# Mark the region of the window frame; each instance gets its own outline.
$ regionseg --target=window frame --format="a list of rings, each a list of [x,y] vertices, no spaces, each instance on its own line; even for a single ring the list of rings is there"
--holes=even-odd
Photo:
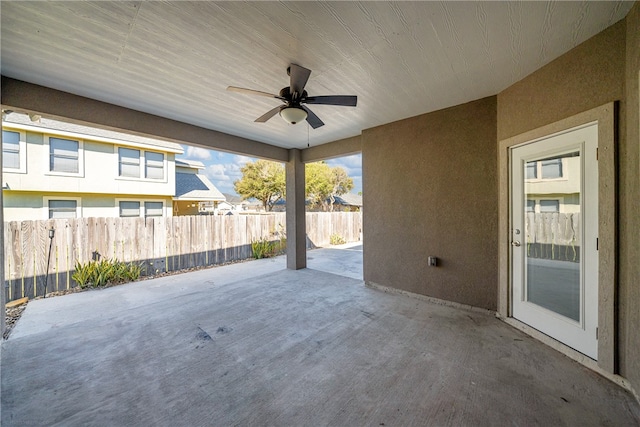
[[[540,179],[545,181],[554,180],[566,179],[565,162],[564,158],[556,158],[558,159],[546,160],[542,160],[538,161],[538,166],[540,173]],[[545,177],[544,170],[545,163],[546,161],[549,166],[551,161],[558,165],[559,171],[559,176],[551,177]]]
[[[144,159],[144,179],[156,181],[164,181],[166,173],[166,157],[165,153],[161,152],[153,151],[144,151],[143,157]],[[162,156],[161,167],[150,165],[148,155],[149,153],[158,155]],[[162,176],[158,178],[150,177],[148,172],[150,167],[153,169],[161,169],[162,173]]]
[[[52,201],[70,201],[68,200],[76,201],[76,215],[75,219],[82,218],[82,210],[81,197],[56,196],[43,196],[43,219],[49,220],[50,219],[56,219],[54,218],[50,218],[50,213],[49,202]],[[57,219],[63,219],[62,217]]]
[[[166,212],[165,208],[166,208],[164,201],[154,200],[145,200],[143,204],[144,208],[143,216],[146,218],[157,218],[164,217],[166,216]],[[161,205],[161,214],[160,216],[156,215],[150,216],[152,215],[148,215],[148,211],[147,204],[150,203],[160,203]]]
[[[148,150],[139,147],[122,145],[115,145],[114,150],[116,158],[116,180],[127,180],[151,182],[162,183],[168,183],[168,156],[166,152],[154,150]],[[121,165],[120,148],[139,152],[139,172],[138,176],[125,176],[121,175]],[[147,157],[147,153],[157,154],[162,156],[162,178],[152,178],[148,177],[148,173],[149,163]],[[157,165],[155,169],[160,169]]]
[[[123,179],[133,179],[140,178],[141,172],[141,161],[142,157],[141,152],[143,152],[139,149],[125,147],[117,147],[118,171],[118,175],[117,173],[118,178]],[[135,164],[137,167],[137,176],[133,175],[122,175],[122,164],[129,165],[135,165],[132,161],[123,162],[121,154],[121,150],[135,151],[138,153],[137,160],[137,164]]]
[[[533,178],[524,178],[526,182],[538,182],[561,181],[565,181],[569,180],[568,166],[567,161],[567,157],[559,158],[560,162],[560,170],[562,174],[561,176],[552,178],[545,178],[543,175],[543,167],[542,163],[546,160],[536,160],[535,162],[536,166],[535,171],[536,176]],[[527,164],[525,164],[525,168],[524,173],[526,177],[528,172]]]
[[[14,168],[4,167],[3,163],[3,172],[10,173],[27,173],[27,164],[26,166],[27,157],[26,148],[27,150],[26,137],[26,132],[23,130],[8,128],[3,127],[2,132],[11,132],[19,134],[18,154],[19,160],[19,168]],[[3,153],[4,151],[4,137],[3,140]],[[4,160],[4,154],[3,157]]]
[[[555,212],[541,212],[541,201],[553,201],[557,202],[558,206],[558,210],[556,213],[567,213],[565,206],[565,196],[553,196],[545,197],[538,196],[533,199],[527,199],[527,201],[531,201],[535,202],[533,211],[528,211],[526,212],[541,213],[553,213]],[[527,209],[527,207],[524,208]]]
[[[45,175],[59,176],[84,177],[84,141],[79,138],[75,138],[51,134],[45,134],[45,152],[46,160],[45,165],[47,165]],[[51,138],[62,140],[73,141],[78,142],[78,172],[71,172],[55,171],[51,170]]]
[[[115,216],[121,218],[146,218],[148,217],[146,213],[147,209],[146,207],[146,203],[162,203],[162,218],[167,217],[167,205],[165,200],[157,199],[147,199],[125,198],[116,198],[115,201]],[[124,217],[120,216],[120,202],[135,202],[139,203],[139,215],[137,216]],[[160,218],[160,216],[153,216],[150,218]]]

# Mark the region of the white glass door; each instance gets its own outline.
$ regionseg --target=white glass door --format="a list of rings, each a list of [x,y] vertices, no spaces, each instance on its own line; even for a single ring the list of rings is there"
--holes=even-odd
[[[516,147],[511,150],[511,189],[512,313],[514,317],[592,358],[597,360],[598,283],[598,256],[597,252],[598,210],[597,124],[591,124]]]

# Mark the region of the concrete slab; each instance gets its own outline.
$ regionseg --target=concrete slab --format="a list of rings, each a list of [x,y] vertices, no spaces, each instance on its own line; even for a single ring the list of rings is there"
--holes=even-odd
[[[360,280],[363,280],[363,270],[362,257],[363,246],[362,242],[354,242],[341,245],[331,246],[307,251],[307,267],[312,269],[336,274]]]
[[[361,280],[311,269],[285,270],[283,258],[233,265],[140,282],[96,292],[90,292],[31,302],[13,335],[2,344],[2,426],[45,425],[85,426],[126,425],[354,425],[638,425],[640,409],[630,393],[489,315],[465,311],[366,288]],[[322,252],[308,252],[316,260]],[[38,326],[48,318],[48,327]]]

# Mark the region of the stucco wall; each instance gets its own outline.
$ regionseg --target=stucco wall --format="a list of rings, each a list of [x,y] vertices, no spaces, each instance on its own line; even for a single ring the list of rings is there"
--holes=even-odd
[[[490,97],[466,104],[400,121],[364,131],[362,136],[364,205],[366,212],[363,219],[364,243],[364,281],[432,297],[495,310],[497,302],[497,204],[496,97]],[[427,267],[427,256],[437,256],[441,263],[436,267]]]
[[[621,370],[630,381],[636,392],[640,395],[640,268],[639,264],[640,256],[640,174],[640,3],[636,3],[626,18],[626,58],[625,101],[626,119],[625,140],[620,155],[620,221],[621,225],[619,238],[621,243],[620,248],[621,265],[620,274],[620,342],[624,351],[620,366]]]
[[[619,373],[630,380],[635,390],[640,390],[640,317],[637,310],[640,305],[640,290],[638,286],[638,269],[637,264],[639,248],[637,215],[639,187],[638,180],[638,8],[637,3],[627,18],[590,39],[531,75],[498,94],[498,139],[504,139],[561,120],[612,101],[620,101],[617,145],[618,149],[617,191],[618,205],[618,317],[618,359]]]
[[[119,217],[119,210],[117,201],[121,200],[148,201],[152,202],[163,201],[165,209],[165,216],[170,217],[173,213],[171,197],[161,196],[117,195],[109,195],[77,193],[46,193],[46,197],[41,193],[11,191],[13,192],[4,192],[4,221],[41,220],[48,219],[48,207],[45,197],[56,199],[75,198],[79,203],[79,214],[83,217]]]
[[[628,379],[637,393],[640,389],[640,270],[637,262],[640,257],[640,150],[640,5],[636,4],[625,19],[600,33],[492,98],[485,99],[364,131],[362,137],[364,180],[364,197],[367,211],[364,217],[364,273],[366,281],[443,299],[491,309],[496,308],[497,256],[497,213],[496,142],[550,124],[613,101],[619,101],[617,150],[618,247],[617,276],[618,373]],[[442,265],[435,268],[426,266],[428,255],[441,257]]]

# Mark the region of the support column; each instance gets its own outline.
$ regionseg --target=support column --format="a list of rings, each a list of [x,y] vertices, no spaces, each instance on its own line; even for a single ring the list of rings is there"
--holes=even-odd
[[[306,268],[306,227],[305,204],[305,165],[301,160],[301,151],[297,149],[289,149],[289,161],[285,164],[286,180],[286,204],[287,264],[288,269],[296,270]]]

